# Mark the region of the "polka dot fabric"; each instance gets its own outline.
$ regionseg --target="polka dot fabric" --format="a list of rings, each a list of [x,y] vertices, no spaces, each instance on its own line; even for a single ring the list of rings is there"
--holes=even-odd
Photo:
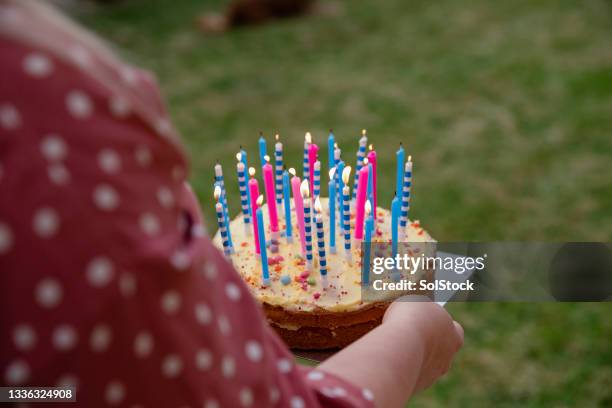
[[[3,312],[0,329],[0,385],[76,385],[79,406],[231,407],[372,407],[374,395],[329,374],[296,366],[290,353],[265,322],[262,312],[235,271],[207,238],[195,197],[185,180],[187,165],[151,76],[135,68],[99,59],[96,53],[65,34],[61,56],[50,48],[20,41],[0,33],[0,72],[0,110],[0,307]],[[91,74],[91,67],[104,72],[106,82]],[[7,6],[0,6],[0,18],[8,17]]]

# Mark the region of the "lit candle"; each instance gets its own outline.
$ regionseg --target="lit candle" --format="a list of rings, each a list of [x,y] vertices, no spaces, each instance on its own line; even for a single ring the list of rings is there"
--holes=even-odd
[[[370,150],[367,156],[368,162],[371,166],[371,172],[370,177],[372,177],[372,181],[373,185],[372,190],[372,214],[375,220],[377,217],[377,155],[375,150],[373,150],[373,146],[370,144]]]
[[[320,274],[324,280],[328,272],[327,269],[325,243],[323,225],[322,214],[322,210],[320,200],[318,196],[315,201],[314,207],[315,215],[315,220],[317,231],[317,243],[319,260]]]
[[[303,200],[304,212],[304,223],[305,235],[306,255],[307,267],[310,271],[313,265],[312,242],[312,232],[311,209],[311,201],[309,198],[309,193],[308,180],[303,180],[300,189]]]
[[[269,273],[269,268],[268,264],[265,233],[262,208],[261,207],[263,203],[263,196],[261,195],[256,198],[256,215],[258,230],[258,247],[261,255],[260,258],[262,269],[262,286],[267,286],[270,284]]]
[[[342,174],[342,178],[344,185],[342,192],[342,205],[341,218],[343,221],[344,244],[345,256],[346,260],[350,263],[352,259],[351,252],[350,222],[350,188],[348,184],[350,176],[351,169],[350,165],[344,168]]]
[[[249,180],[249,175],[247,171],[248,167],[247,152],[240,145],[240,159],[243,163],[244,165],[246,181],[247,185]],[[248,207],[251,219],[255,218],[254,217],[254,214],[250,213],[251,209],[251,199],[249,194],[247,194]]]
[[[229,211],[228,207],[226,190],[225,190],[223,174],[221,165],[218,163],[214,166],[215,176],[215,181],[220,185],[221,191],[220,201],[222,204],[224,212],[224,219],[227,226],[228,240],[229,244],[232,249],[232,252],[234,252],[232,239],[231,235],[231,231],[229,227]]]
[[[403,236],[405,236],[406,232],[406,228],[408,220],[408,216],[410,205],[411,195],[412,177],[412,173],[413,163],[410,155],[404,167],[404,173],[402,190],[401,211],[400,220],[400,224]]]
[[[396,190],[395,188],[396,194],[401,194],[403,182],[404,163],[405,159],[405,152],[403,148],[401,141],[399,147],[396,153]]]
[[[336,212],[335,206],[336,200],[336,187],[334,182],[334,178],[336,170],[336,167],[332,167],[329,171],[329,175],[328,192],[329,197],[328,201],[329,211],[330,239],[329,237],[330,254],[336,254],[336,243],[335,245],[336,234],[335,230],[336,226],[335,218]]]
[[[260,136],[258,141],[259,153],[260,163],[262,167],[265,163],[265,157],[267,154],[267,150],[266,141],[264,137],[262,132],[259,133]]]
[[[269,156],[264,156],[265,163],[262,170],[263,172],[264,186],[266,197],[271,233],[271,238],[270,249],[272,253],[278,252],[279,238],[278,216],[275,198],[275,191],[274,172],[272,166],[269,162]]]
[[[399,198],[396,193],[392,201],[391,208],[392,212],[391,223],[392,248],[392,256],[395,257],[398,251],[398,224],[400,213],[400,202]]]
[[[357,188],[356,203],[356,208],[355,229],[354,236],[356,240],[363,240],[364,214],[364,210],[366,201],[366,197],[368,180],[368,167],[363,165],[360,171],[359,170],[359,175]]]
[[[321,164],[318,160],[314,162],[313,177],[313,200],[320,196],[320,189],[321,179],[320,181],[321,175],[320,177],[321,171]]]
[[[315,163],[318,159],[318,150],[319,150],[318,146],[314,143],[310,143],[308,150],[309,171],[310,191],[314,191],[313,181],[314,179],[314,165]]]
[[[342,175],[345,167],[345,163],[341,160],[337,164],[337,168],[336,173],[334,178],[337,182],[336,188],[337,194],[337,202],[338,214],[342,214],[342,194],[345,184],[344,180],[342,179]],[[342,223],[343,221],[341,216],[339,216],[338,221],[339,231],[342,231]]]
[[[221,193],[221,189],[219,185],[216,185],[214,191],[214,197],[217,202],[215,206],[216,213],[218,225],[222,241],[223,250],[226,257],[229,257],[231,253],[231,248],[228,241],[227,236],[227,230],[224,217],[223,206],[220,201]]]
[[[372,207],[369,199],[365,204],[365,211],[367,219],[365,223],[365,238],[363,242],[363,248],[362,271],[362,284],[365,285],[369,284],[369,280],[371,255],[371,243],[372,235],[374,227],[374,220],[372,214]]]
[[[309,152],[310,145],[312,142],[312,138],[310,132],[307,132],[305,135],[304,145],[303,162],[303,179],[309,181],[310,179]]]
[[[278,133],[275,136],[276,140],[275,149],[275,170],[276,192],[276,204],[280,207],[283,197],[283,144],[280,142]]]
[[[366,148],[368,139],[367,137],[367,133],[364,128],[362,131],[362,136],[359,141],[359,147],[357,153],[357,161],[355,174],[353,186],[353,200],[356,199],[358,180],[360,172],[362,168],[364,159],[366,155]]]
[[[332,129],[329,130],[328,143],[328,169],[334,168],[335,164],[334,152],[335,148],[335,138]]]
[[[249,170],[250,179],[248,182],[249,193],[251,198],[251,214],[255,215],[258,207],[257,200],[260,194],[259,193],[258,181],[255,177],[255,170],[252,166]],[[254,236],[255,250],[256,254],[260,254],[259,240],[258,233],[258,218],[255,216],[253,218],[253,230]]]
[[[293,243],[292,234],[292,222],[291,215],[290,192],[290,186],[289,173],[285,170],[283,173],[283,179],[282,177],[283,185],[284,206],[285,214],[285,220],[286,230],[285,234],[287,243]]]
[[[246,177],[246,171],[244,163],[241,160],[241,153],[237,153],[236,157],[238,161],[237,165],[238,181],[240,196],[241,205],[245,230],[245,234],[250,234],[251,230],[249,224],[251,223],[250,212],[248,202],[247,184]]]
[[[303,199],[301,193],[301,182],[300,178],[296,176],[295,169],[291,168],[290,167],[289,172],[292,176],[291,181],[292,191],[294,202],[294,209],[298,226],[298,230],[300,238],[302,256],[305,258],[306,256],[305,241],[305,229],[304,214]]]

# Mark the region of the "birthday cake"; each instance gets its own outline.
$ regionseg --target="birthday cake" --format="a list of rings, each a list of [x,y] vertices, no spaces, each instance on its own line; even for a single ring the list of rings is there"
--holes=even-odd
[[[236,252],[230,255],[231,261],[250,289],[252,294],[262,305],[269,323],[279,334],[291,349],[327,349],[344,347],[360,337],[381,323],[382,317],[389,303],[393,299],[382,294],[381,298],[373,301],[363,301],[362,296],[361,246],[354,245],[351,249],[351,261],[347,260],[341,240],[335,254],[327,252],[327,286],[323,288],[324,282],[319,276],[319,266],[317,262],[309,272],[306,260],[302,257],[299,233],[294,229],[292,243],[287,243],[286,237],[281,237],[277,254],[268,253],[268,263],[270,267],[270,284],[263,287],[260,260],[254,249],[252,234],[244,228],[242,214],[229,223]],[[389,242],[391,217],[389,210],[377,208],[377,232],[371,242]],[[413,243],[434,241],[432,237],[421,227],[418,221],[408,222],[405,241]],[[324,218],[324,236],[329,237],[329,213],[326,198],[321,198]],[[431,279],[432,271],[424,270],[417,274],[413,275],[409,279]],[[221,248],[221,237],[219,231],[213,241]],[[292,222],[296,226],[295,211],[292,205]],[[267,212],[267,205],[263,204],[263,212]],[[354,214],[350,216],[354,223]]]

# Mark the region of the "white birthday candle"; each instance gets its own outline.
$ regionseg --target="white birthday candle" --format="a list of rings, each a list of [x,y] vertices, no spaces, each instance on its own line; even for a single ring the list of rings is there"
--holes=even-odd
[[[280,142],[278,133],[275,136],[276,140],[275,149],[275,182],[276,202],[280,207],[283,197],[283,144]]]
[[[359,142],[359,146],[357,154],[357,161],[355,174],[353,188],[353,200],[355,200],[357,192],[357,188],[358,180],[359,173],[363,165],[363,161],[366,155],[366,148],[368,139],[367,137],[367,133],[365,129],[362,129],[362,136]]]
[[[310,183],[310,176],[309,153],[309,148],[312,141],[312,137],[309,131],[305,135],[304,145],[303,160],[303,176],[302,180],[306,180]]]
[[[319,260],[320,274],[323,279],[327,276],[327,266],[325,244],[323,225],[322,216],[322,209],[319,197],[317,197],[315,201],[314,207],[315,215],[315,220],[317,231],[317,243]]]
[[[221,195],[221,189],[219,185],[216,185],[214,191],[214,197],[217,202],[215,206],[216,213],[218,225],[222,241],[222,244],[225,256],[229,257],[231,253],[231,248],[229,244],[227,230],[224,215],[223,206],[220,201]]]
[[[227,227],[227,235],[229,244],[232,252],[234,252],[233,244],[232,240],[231,233],[229,226],[229,212],[227,200],[227,196],[224,184],[223,172],[221,166],[218,162],[214,167],[215,174],[215,178],[216,184],[217,182],[221,189],[220,201],[223,207],[224,220]]]
[[[314,164],[313,181],[313,195],[312,199],[315,200],[320,194],[320,188],[321,182],[320,178],[321,172],[321,165],[320,161],[317,160]]]
[[[250,235],[251,231],[250,225],[251,221],[250,216],[250,212],[248,204],[247,182],[246,177],[246,169],[244,164],[242,160],[241,153],[237,153],[236,157],[238,161],[237,165],[238,181],[240,195],[241,207],[242,211],[245,230],[246,234]]]
[[[409,155],[404,167],[404,174],[402,192],[402,196],[400,216],[400,230],[404,238],[405,237],[411,198],[412,174],[413,163],[410,155]]]
[[[309,198],[309,189],[308,180],[303,180],[300,188],[303,199],[304,213],[304,223],[305,235],[306,255],[307,267],[310,271],[313,265],[312,242],[312,231],[311,208],[311,201]]]

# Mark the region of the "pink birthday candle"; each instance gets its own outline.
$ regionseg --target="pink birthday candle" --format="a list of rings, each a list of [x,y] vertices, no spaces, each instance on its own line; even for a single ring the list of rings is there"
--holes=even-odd
[[[368,176],[368,166],[364,165],[359,172],[356,201],[356,211],[355,228],[355,232],[354,236],[356,240],[363,240],[363,230],[365,214],[364,215],[365,208],[365,204],[367,192]]]
[[[318,147],[315,143],[311,143],[308,149],[309,171],[310,191],[314,191],[313,187],[314,173],[314,164],[318,159],[318,152],[319,148]]]
[[[252,166],[249,170],[250,179],[248,183],[249,193],[251,198],[252,214],[255,215],[258,207],[257,200],[260,194],[259,193],[258,181],[255,177],[255,170]],[[253,223],[254,241],[256,254],[260,254],[259,242],[257,217],[253,216]]]
[[[264,186],[266,195],[266,199],[268,207],[269,218],[270,222],[270,227],[272,232],[276,232],[279,230],[278,223],[278,217],[275,196],[275,188],[274,171],[272,166],[269,162],[269,156],[265,155],[266,164],[263,167],[263,172]]]
[[[373,150],[373,147],[370,143],[369,149],[368,156],[367,154],[368,161],[372,166],[372,175],[373,179],[372,190],[373,202],[372,204],[373,208],[373,212],[372,214],[375,220],[377,217],[377,155],[375,150]]]
[[[294,202],[294,208],[296,215],[301,246],[301,252],[304,259],[306,255],[305,238],[305,234],[304,213],[303,200],[300,189],[301,183],[300,178],[296,176],[295,168],[290,168],[288,172],[292,175],[291,182],[292,191]]]

